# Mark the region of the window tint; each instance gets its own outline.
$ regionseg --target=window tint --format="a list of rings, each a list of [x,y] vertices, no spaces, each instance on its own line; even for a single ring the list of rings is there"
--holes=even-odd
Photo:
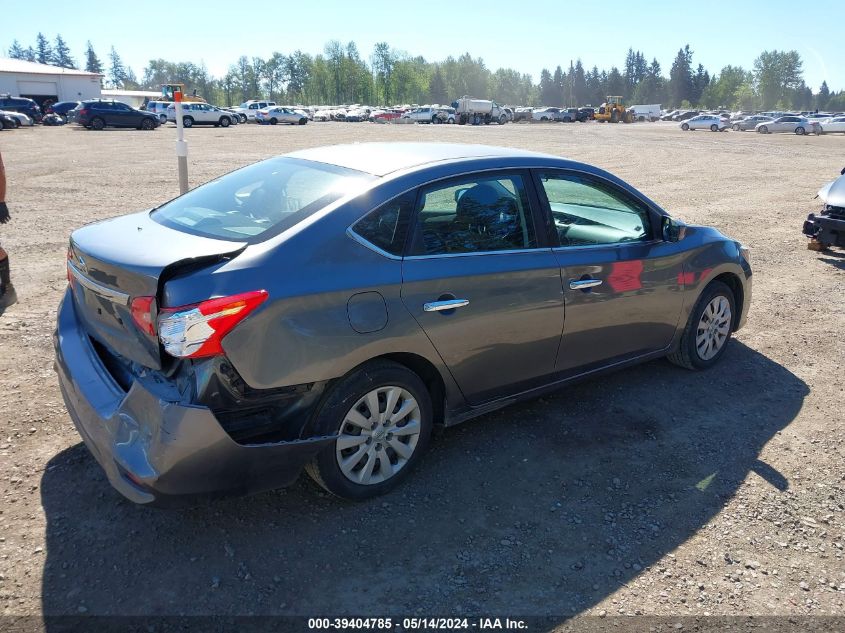
[[[589,178],[572,174],[545,174],[540,179],[550,205],[561,246],[577,246],[611,244],[635,241],[650,240],[651,234],[647,209],[611,185]]]
[[[256,241],[265,238],[262,234],[273,235],[293,226],[333,202],[357,191],[374,177],[357,171],[303,160],[282,157],[263,161],[231,173],[195,189],[156,209],[151,216],[157,222],[185,232],[229,240]]]
[[[424,189],[422,195],[414,235],[413,253],[417,255],[431,255],[496,251],[533,248],[537,245],[530,209],[523,179],[517,175],[497,178],[483,178]]]
[[[375,246],[393,255],[400,256],[402,255],[416,197],[416,191],[405,194],[383,205],[370,213],[356,223],[353,227],[354,232]]]

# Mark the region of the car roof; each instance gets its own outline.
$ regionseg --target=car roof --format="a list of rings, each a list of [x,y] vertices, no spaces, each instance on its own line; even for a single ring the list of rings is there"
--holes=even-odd
[[[395,143],[375,142],[328,146],[302,150],[287,154],[291,157],[336,165],[381,176],[394,172],[436,162],[446,162],[472,158],[538,157],[560,159],[552,155],[511,148],[470,144],[434,143]]]

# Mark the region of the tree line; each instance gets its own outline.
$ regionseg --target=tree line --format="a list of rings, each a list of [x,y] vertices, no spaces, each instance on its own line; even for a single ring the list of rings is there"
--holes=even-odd
[[[16,39],[8,51],[9,57],[103,74],[107,88],[158,90],[163,83],[183,83],[189,92],[195,91],[213,103],[234,104],[254,97],[305,105],[428,103],[447,103],[465,94],[513,105],[577,106],[601,104],[607,95],[620,95],[629,103],[657,103],[673,107],[724,108],[750,110],[845,110],[845,90],[830,92],[825,80],[815,94],[803,79],[803,63],[797,51],[763,51],[750,69],[729,65],[714,74],[693,61],[693,52],[688,44],[678,51],[666,77],[656,57],[649,62],[641,50],[628,49],[623,66],[599,70],[597,66],[587,69],[580,58],[569,62],[568,68],[559,65],[553,70],[543,69],[536,84],[531,76],[510,68],[489,69],[481,57],[473,58],[469,53],[433,62],[391,47],[387,42],[378,42],[365,60],[354,41],[330,40],[316,56],[299,50],[286,54],[275,52],[268,58],[240,56],[222,77],[213,77],[203,63],[169,61],[161,58],[150,60],[139,79],[112,46],[105,66],[89,41],[79,66],[64,39],[58,34],[52,42],[39,32],[34,45],[24,48]]]

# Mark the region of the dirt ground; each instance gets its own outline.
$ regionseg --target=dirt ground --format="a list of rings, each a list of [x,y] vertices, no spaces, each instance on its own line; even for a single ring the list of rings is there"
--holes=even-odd
[[[546,151],[612,170],[687,222],[710,224],[751,247],[755,292],[748,322],[717,370],[694,374],[659,361],[579,385],[453,428],[438,437],[413,478],[389,496],[356,505],[327,496],[304,476],[292,488],[185,510],[157,510],[134,506],[115,493],[81,442],[64,409],[53,369],[52,335],[57,304],[66,285],[65,256],[69,233],[85,223],[146,208],[177,194],[173,127],[152,132],[45,128],[0,133],[13,223],[0,227],[0,239],[10,255],[19,302],[0,317],[0,615],[120,614],[483,615],[547,615],[560,622],[573,615],[845,615],[845,425],[843,383],[845,315],[845,252],[811,253],[799,231],[805,215],[819,206],[813,195],[845,165],[845,137],[682,132],[673,124],[600,125],[594,124],[514,125],[483,127],[317,123],[301,127],[195,128],[187,131],[192,186],[251,162],[299,148],[345,142],[418,140],[485,143]]]

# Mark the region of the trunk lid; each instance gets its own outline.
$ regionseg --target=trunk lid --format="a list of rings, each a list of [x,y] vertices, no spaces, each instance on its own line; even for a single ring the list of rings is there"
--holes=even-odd
[[[149,210],[100,222],[80,228],[71,235],[68,257],[68,271],[76,313],[89,335],[119,355],[153,369],[162,369],[162,361],[158,337],[144,332],[132,319],[131,306],[133,298],[145,296],[159,297],[164,282],[178,272],[190,267],[203,267],[234,256],[246,249],[246,244],[193,235],[164,226],[150,218]],[[157,300],[151,309],[154,320],[157,310]]]

